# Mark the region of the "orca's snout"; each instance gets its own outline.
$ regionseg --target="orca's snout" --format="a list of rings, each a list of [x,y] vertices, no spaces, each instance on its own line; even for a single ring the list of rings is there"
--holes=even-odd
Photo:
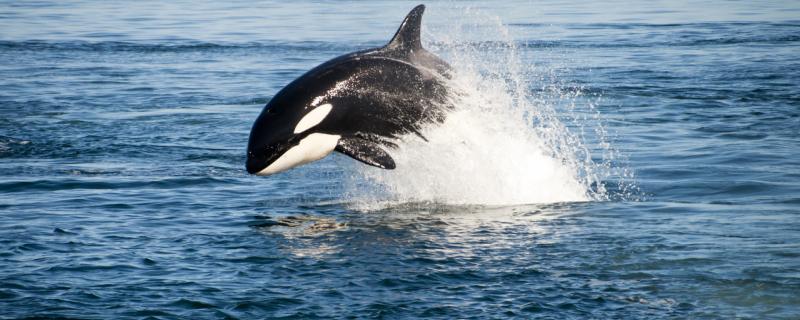
[[[246,168],[249,174],[269,175],[275,172],[264,172],[264,170],[268,168],[285,154],[289,149],[298,144],[298,138],[294,135],[286,141],[272,144],[261,148],[249,148],[247,154]]]
[[[252,151],[248,151],[248,156],[246,162],[246,169],[249,174],[255,174],[261,171],[267,167],[267,165],[265,157],[255,155]]]

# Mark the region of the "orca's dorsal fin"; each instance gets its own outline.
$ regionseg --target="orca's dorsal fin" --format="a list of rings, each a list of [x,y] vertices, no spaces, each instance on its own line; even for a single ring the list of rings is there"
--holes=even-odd
[[[421,4],[412,9],[403,21],[399,28],[390,42],[386,45],[386,49],[395,50],[409,49],[413,50],[422,48],[421,39],[421,26],[422,16],[426,7]]]

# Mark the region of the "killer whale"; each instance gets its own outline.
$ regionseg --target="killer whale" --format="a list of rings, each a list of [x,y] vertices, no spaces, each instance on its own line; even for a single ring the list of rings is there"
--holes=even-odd
[[[402,135],[412,133],[424,138],[418,131],[424,124],[443,121],[449,105],[447,97],[448,91],[444,81],[450,77],[448,64],[422,47],[420,36],[421,20],[425,7],[421,4],[410,11],[389,43],[382,47],[355,52],[332,59],[310,70],[281,89],[266,105],[252,126],[248,143],[246,169],[250,174],[269,175],[324,158],[335,150],[366,164],[385,169],[395,169],[395,162],[386,150],[396,148],[395,140]]]

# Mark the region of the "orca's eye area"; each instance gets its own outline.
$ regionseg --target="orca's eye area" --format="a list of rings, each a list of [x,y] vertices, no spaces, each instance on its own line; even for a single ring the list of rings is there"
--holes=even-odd
[[[271,107],[266,110],[266,112],[269,114],[276,115],[280,114],[279,110],[278,109],[274,107]]]
[[[269,145],[265,147],[264,148],[264,154],[271,154],[280,149],[281,146],[282,148],[282,144],[272,144],[274,145]]]

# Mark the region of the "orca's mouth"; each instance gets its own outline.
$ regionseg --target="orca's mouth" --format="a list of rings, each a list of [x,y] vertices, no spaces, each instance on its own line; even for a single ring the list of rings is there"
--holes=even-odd
[[[257,174],[266,168],[278,159],[291,148],[300,142],[296,135],[285,142],[273,144],[259,150],[254,150],[252,149],[248,150],[248,155],[246,163],[246,169],[249,174]]]

